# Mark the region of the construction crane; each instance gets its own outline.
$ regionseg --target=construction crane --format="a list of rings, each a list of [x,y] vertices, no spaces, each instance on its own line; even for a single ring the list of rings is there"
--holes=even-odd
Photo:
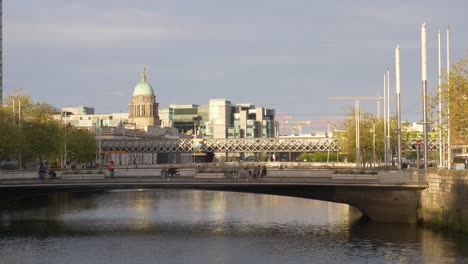
[[[329,123],[331,122],[324,120],[301,120],[297,121],[286,121],[286,123],[293,125],[291,128],[293,135],[297,129],[299,132],[299,136],[302,136],[303,134],[303,126],[323,127],[328,127],[328,133],[329,131]]]
[[[286,125],[287,119],[291,119],[293,117],[288,115],[287,115],[284,113],[283,113],[279,115],[279,119],[281,119],[282,129],[282,134],[283,136],[286,135]]]

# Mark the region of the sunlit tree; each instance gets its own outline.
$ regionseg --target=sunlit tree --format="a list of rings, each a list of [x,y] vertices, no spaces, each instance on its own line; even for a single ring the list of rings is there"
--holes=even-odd
[[[21,161],[23,166],[29,163],[37,164],[40,160],[55,161],[60,160],[65,154],[65,140],[72,146],[66,152],[75,153],[77,160],[85,162],[93,160],[95,156],[96,147],[94,141],[94,136],[86,131],[72,131],[71,136],[66,137],[67,130],[62,123],[53,119],[53,115],[60,113],[56,108],[45,102],[38,103],[32,101],[31,97],[22,90],[17,90],[6,98],[5,106],[0,109],[0,160],[8,160],[8,159]]]
[[[384,138],[385,138],[384,131],[384,120],[381,118],[375,118],[371,113],[361,112],[359,128],[360,154],[362,165],[366,163],[372,163],[373,159],[374,149],[375,147],[376,163],[382,162],[384,158],[384,145],[385,147]],[[347,154],[348,161],[352,162],[356,162],[356,117],[355,110],[353,109],[349,113],[349,118],[342,122],[342,129],[345,131],[342,138],[343,142],[343,152]],[[395,118],[391,118],[390,121],[390,147],[389,145],[390,152],[396,152],[396,129],[395,131],[396,123]],[[375,145],[374,142],[374,136],[375,138]]]

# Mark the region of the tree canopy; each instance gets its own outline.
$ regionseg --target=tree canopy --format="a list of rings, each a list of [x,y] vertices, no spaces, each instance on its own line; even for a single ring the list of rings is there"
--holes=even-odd
[[[69,145],[66,150],[68,155],[79,161],[84,162],[92,161],[95,157],[96,148],[95,143],[94,136],[85,130],[73,129],[65,129],[64,125],[58,121],[53,119],[53,114],[60,114],[56,108],[45,102],[38,103],[33,101],[29,95],[25,94],[23,90],[18,90],[7,97],[4,107],[0,107],[0,160],[10,160],[21,161],[23,167],[28,164],[36,164],[40,161],[44,160],[49,161],[56,161],[61,160],[65,155],[65,141]]]

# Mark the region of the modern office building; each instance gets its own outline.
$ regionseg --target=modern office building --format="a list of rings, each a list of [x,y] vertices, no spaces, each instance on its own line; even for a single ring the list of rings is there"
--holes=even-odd
[[[93,115],[95,111],[94,110],[94,109],[95,108],[82,106],[81,105],[77,107],[66,107],[61,110],[63,115]]]
[[[197,137],[208,138],[247,138],[274,137],[278,134],[275,128],[275,110],[262,107],[256,107],[250,104],[232,104],[231,101],[224,99],[210,99],[207,105],[184,105],[172,104],[166,109],[161,109],[160,113],[161,122],[165,124],[169,124],[173,127],[178,129],[180,133],[189,133],[193,134]]]

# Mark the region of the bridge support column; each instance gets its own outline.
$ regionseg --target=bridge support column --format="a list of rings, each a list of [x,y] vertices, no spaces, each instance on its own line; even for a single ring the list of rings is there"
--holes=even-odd
[[[372,190],[368,189],[364,190],[358,190],[340,189],[338,188],[335,193],[336,202],[340,202],[349,204],[359,209],[364,214],[374,221],[383,222],[395,222],[416,223],[418,220],[418,210],[420,206],[420,200],[421,190],[404,190],[398,189],[380,190]]]

